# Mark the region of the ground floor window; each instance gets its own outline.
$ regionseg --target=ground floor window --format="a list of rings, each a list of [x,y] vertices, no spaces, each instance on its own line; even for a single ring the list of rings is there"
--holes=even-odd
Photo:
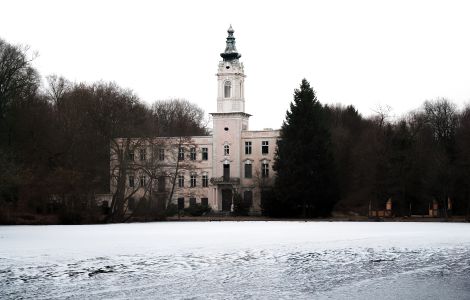
[[[191,206],[195,206],[196,204],[196,198],[193,197],[189,199],[189,205]]]
[[[252,207],[252,191],[244,191],[243,200],[244,198],[244,203],[245,203],[247,207]]]
[[[178,203],[178,210],[183,210],[184,208],[184,198],[182,197],[177,199]]]
[[[207,208],[208,204],[208,198],[201,198],[201,204],[202,206],[206,206]]]

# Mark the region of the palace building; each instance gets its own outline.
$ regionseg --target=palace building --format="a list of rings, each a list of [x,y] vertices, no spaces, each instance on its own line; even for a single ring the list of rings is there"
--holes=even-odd
[[[213,124],[211,136],[195,136],[184,138],[156,138],[156,142],[143,141],[138,147],[124,149],[123,141],[119,142],[125,151],[132,151],[128,157],[135,162],[144,162],[154,157],[153,167],[158,166],[160,174],[155,182],[149,183],[156,175],[148,176],[153,172],[142,168],[131,168],[127,174],[126,183],[128,188],[126,193],[132,193],[137,202],[140,196],[149,199],[159,193],[166,195],[171,191],[171,201],[181,209],[197,203],[208,204],[216,212],[233,210],[234,195],[239,194],[245,203],[250,206],[250,212],[255,214],[261,211],[261,196],[264,189],[272,186],[274,174],[272,168],[276,142],[279,137],[279,130],[271,130],[249,131],[249,120],[251,115],[245,112],[245,102],[244,83],[246,78],[243,64],[240,60],[241,54],[236,50],[234,31],[230,25],[224,53],[219,54],[222,58],[218,65],[217,80],[217,111],[212,113]],[[111,178],[111,193],[116,193],[117,180]],[[118,169],[111,159],[111,177]],[[149,189],[149,185],[154,187]]]

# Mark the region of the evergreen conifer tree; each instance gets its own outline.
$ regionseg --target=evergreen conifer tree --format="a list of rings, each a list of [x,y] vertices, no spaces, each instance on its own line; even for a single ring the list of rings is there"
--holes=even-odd
[[[286,113],[286,118],[282,125],[280,138],[278,142],[273,167],[277,174],[275,182],[275,197],[265,204],[264,210],[268,215],[280,217],[305,217],[328,216],[331,212],[339,194],[337,182],[328,122],[325,110],[317,99],[314,91],[307,80],[303,79],[299,89],[294,91],[294,100],[290,105],[290,109]]]

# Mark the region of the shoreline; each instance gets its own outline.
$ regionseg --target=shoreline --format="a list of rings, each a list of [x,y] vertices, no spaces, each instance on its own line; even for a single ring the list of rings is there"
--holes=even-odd
[[[212,214],[204,216],[172,216],[165,219],[153,217],[135,217],[125,222],[108,223],[104,222],[85,222],[73,224],[67,224],[61,223],[56,215],[30,215],[26,218],[19,216],[10,222],[1,223],[0,226],[27,225],[82,225],[105,224],[141,223],[152,222],[413,222],[436,223],[469,223],[470,221],[466,216],[455,216],[447,218],[425,217],[402,217],[380,218],[371,218],[364,216],[338,216],[326,218],[273,218],[261,216],[236,216]]]

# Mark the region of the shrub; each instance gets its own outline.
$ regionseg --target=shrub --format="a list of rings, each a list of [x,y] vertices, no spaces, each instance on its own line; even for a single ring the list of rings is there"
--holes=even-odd
[[[178,212],[178,206],[176,204],[172,203],[170,203],[167,207],[165,211],[165,216],[169,217],[171,216],[175,216]]]
[[[233,203],[234,205],[233,210],[234,208],[233,214],[239,216],[247,216],[249,213],[250,207],[250,203],[246,203],[242,197],[241,194],[237,193],[234,194]]]
[[[184,212],[192,216],[200,216],[205,215],[211,211],[211,207],[207,205],[203,205],[199,203],[195,203],[197,204],[192,205],[187,208],[184,209]]]

